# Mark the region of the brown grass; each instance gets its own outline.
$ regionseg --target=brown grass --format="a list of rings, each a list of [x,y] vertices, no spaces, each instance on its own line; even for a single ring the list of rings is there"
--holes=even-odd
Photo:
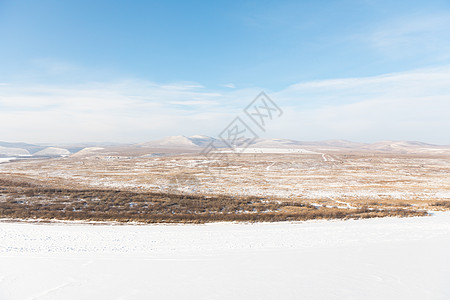
[[[436,202],[429,204],[432,206],[433,206],[446,209],[450,209],[450,201],[434,201]]]
[[[352,219],[395,216],[405,217],[410,216],[425,216],[427,212],[408,209],[372,209],[365,207],[354,209],[348,209],[317,207],[296,201],[275,201],[258,197],[244,197],[192,195],[169,194],[145,192],[140,193],[128,191],[101,189],[82,189],[50,188],[27,182],[21,182],[0,179],[0,218],[23,219],[106,221],[156,223],[199,223],[225,221],[265,222],[286,221],[297,221],[315,219]]]

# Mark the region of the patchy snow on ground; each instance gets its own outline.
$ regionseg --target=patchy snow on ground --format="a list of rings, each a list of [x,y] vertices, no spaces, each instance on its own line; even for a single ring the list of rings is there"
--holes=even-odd
[[[0,164],[0,177],[24,177],[28,180],[34,180],[60,187],[83,188],[110,188],[163,193],[174,191],[173,178],[184,174],[199,179],[194,181],[195,185],[177,190],[182,192],[236,196],[254,196],[297,199],[316,201],[325,201],[330,197],[347,202],[363,200],[375,201],[382,200],[440,201],[450,199],[450,158],[435,156],[396,155],[356,155],[343,153],[323,154],[290,153],[256,154],[218,154],[219,158],[214,155],[210,157],[200,154],[151,157],[131,157],[127,156],[80,154],[83,150],[72,156],[45,160],[26,160]]]
[[[296,148],[260,148],[250,147],[248,148],[236,148],[232,150],[225,150],[215,151],[218,153],[236,153],[255,154],[259,153],[272,154],[276,153],[281,154],[291,154],[289,153],[296,154],[322,154],[320,153],[308,150]]]
[[[440,212],[431,217],[411,218],[392,218],[342,221],[321,221],[244,224],[221,223],[202,225],[95,225],[71,223],[41,224],[19,223],[0,223],[0,299],[233,299],[450,299],[450,213]]]

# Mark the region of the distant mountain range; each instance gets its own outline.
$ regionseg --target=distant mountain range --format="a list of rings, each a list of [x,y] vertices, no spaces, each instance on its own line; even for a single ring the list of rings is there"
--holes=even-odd
[[[406,153],[450,153],[450,145],[445,146],[429,144],[421,142],[409,141],[384,141],[373,143],[361,143],[342,140],[308,141],[300,141],[288,139],[256,139],[248,148],[262,148],[297,149],[302,148],[302,149],[318,151],[323,150],[351,150],[356,151]],[[208,136],[196,135],[191,137],[181,136],[172,136],[162,139],[135,145],[135,146],[147,148],[168,148],[198,150],[207,146],[212,142],[216,148],[228,148],[221,140]]]
[[[181,136],[171,136],[158,140],[148,142],[137,145],[142,147],[161,148],[171,147],[176,148],[197,148],[202,147],[200,148],[206,147],[213,142],[215,147],[221,148],[225,148],[227,145],[220,140],[209,136],[199,135],[189,136],[191,137]]]
[[[27,148],[11,147],[0,146],[0,157],[51,157],[68,156],[72,152],[67,149],[54,147],[38,147],[30,149]]]
[[[8,158],[9,157],[27,158],[44,157],[58,157],[76,154],[80,156],[96,154],[126,155],[133,156],[150,155],[160,153],[168,153],[199,152],[212,143],[217,148],[227,148],[226,144],[222,141],[213,137],[201,135],[187,136],[171,136],[161,139],[138,144],[121,144],[103,143],[77,144],[61,146],[47,146],[24,143],[16,143],[0,142],[0,157]],[[444,146],[412,141],[384,141],[373,143],[360,143],[343,140],[307,141],[299,141],[288,139],[257,139],[248,147],[254,149],[253,153],[257,153],[255,149],[272,149],[273,153],[287,153],[280,150],[293,149],[295,153],[300,153],[298,150],[302,149],[315,152],[326,151],[371,152],[396,153],[450,154],[450,145]]]

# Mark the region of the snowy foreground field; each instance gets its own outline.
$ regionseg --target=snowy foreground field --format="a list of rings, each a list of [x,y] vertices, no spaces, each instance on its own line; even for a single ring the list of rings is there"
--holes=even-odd
[[[217,223],[202,225],[111,225],[0,223],[0,299],[253,299],[450,299],[450,212],[438,212],[432,217],[394,218],[336,221],[310,221],[298,223],[269,223],[243,224]]]

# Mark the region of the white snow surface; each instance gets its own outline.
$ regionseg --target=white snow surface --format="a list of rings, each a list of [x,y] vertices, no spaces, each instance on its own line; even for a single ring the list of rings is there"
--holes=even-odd
[[[395,218],[337,221],[321,221],[244,224],[220,223],[201,225],[97,225],[73,223],[40,224],[20,223],[0,223],[0,299],[233,299],[450,299],[450,213],[441,212],[429,217]]]
[[[15,157],[11,157],[1,158],[0,156],[0,163],[4,163],[9,162],[17,158]]]

